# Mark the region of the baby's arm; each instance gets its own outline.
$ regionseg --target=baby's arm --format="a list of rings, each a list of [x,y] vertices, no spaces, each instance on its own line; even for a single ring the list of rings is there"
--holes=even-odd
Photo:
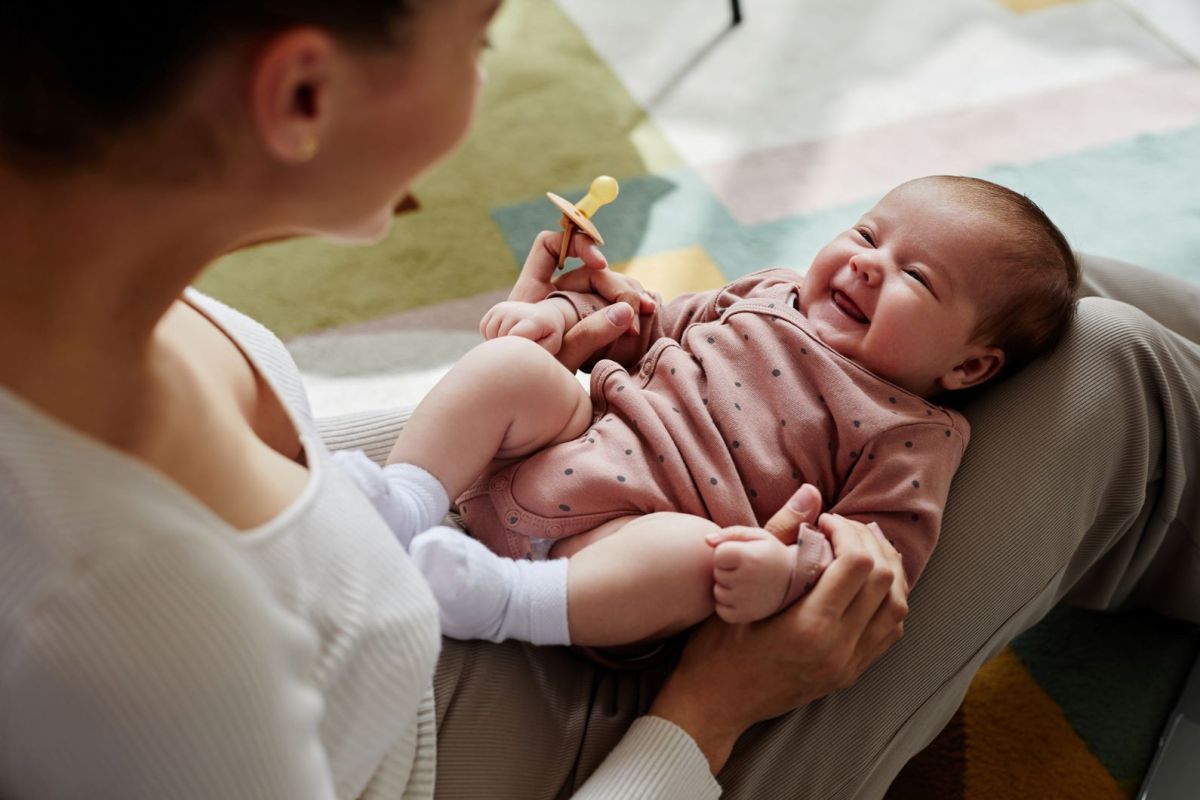
[[[901,553],[910,588],[920,576],[936,544],[951,483],[963,455],[968,435],[966,421],[956,414],[939,411],[930,421],[893,428],[874,437],[864,445],[830,511],[866,523],[877,523],[884,537]]]
[[[716,320],[732,303],[766,292],[779,289],[780,285],[797,285],[799,277],[787,270],[772,269],[759,271],[743,277],[717,290],[682,294],[665,303],[658,294],[652,294],[655,304],[652,312],[639,314],[637,334],[623,336],[596,354],[583,365],[586,372],[600,359],[612,359],[628,369],[633,367],[654,343],[664,337],[678,342],[691,324]],[[569,302],[580,319],[608,306],[608,301],[597,295],[585,292],[557,291],[550,298],[560,298]]]

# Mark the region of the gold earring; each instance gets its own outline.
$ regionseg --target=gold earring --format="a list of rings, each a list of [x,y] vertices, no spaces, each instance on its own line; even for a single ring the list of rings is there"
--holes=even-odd
[[[307,162],[312,160],[318,152],[319,146],[317,138],[314,134],[308,134],[300,143],[298,154],[301,161]]]

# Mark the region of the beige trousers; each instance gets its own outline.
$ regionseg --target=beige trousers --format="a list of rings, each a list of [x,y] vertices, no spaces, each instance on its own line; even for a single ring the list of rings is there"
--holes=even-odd
[[[967,408],[973,440],[951,490],[940,542],[913,596],[905,636],[853,686],[745,733],[719,779],[728,798],[880,798],[902,765],[933,739],[956,710],[979,666],[1061,600],[1092,608],[1141,606],[1200,622],[1200,346],[1200,287],[1106,259],[1085,257],[1085,294],[1076,323],[1057,351],[977,398]],[[598,765],[634,717],[645,711],[663,674],[612,673],[559,648],[446,640],[436,679],[438,738],[438,798],[566,798]],[[361,447],[377,458],[385,456],[407,415],[398,411],[325,420],[321,427],[331,447]],[[1135,303],[1140,310],[1103,297]]]

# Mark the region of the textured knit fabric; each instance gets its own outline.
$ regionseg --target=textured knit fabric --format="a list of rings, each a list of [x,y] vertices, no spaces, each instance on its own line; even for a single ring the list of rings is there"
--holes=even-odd
[[[879,798],[903,764],[933,738],[955,711],[980,665],[1062,599],[1097,609],[1139,605],[1200,622],[1200,315],[1200,287],[1121,263],[1087,256],[1083,261],[1086,291],[1135,302],[1150,313],[1099,298],[1081,301],[1078,318],[1056,351],[982,393],[964,410],[972,425],[972,443],[951,490],[939,544],[913,594],[904,638],[853,686],[747,732],[718,778],[728,798]],[[646,673],[614,673],[560,648],[445,640],[434,683],[438,697],[438,797],[465,800],[481,797],[567,798],[593,773],[651,701],[667,667]],[[394,437],[406,414],[396,411],[321,422],[331,441],[376,450]]]
[[[470,532],[498,552],[519,559],[529,552],[529,537],[557,538],[581,533],[617,517],[670,510],[705,517],[722,526],[764,524],[804,482],[817,486],[828,510],[863,522],[877,522],[902,555],[910,582],[915,582],[934,547],[951,481],[968,440],[968,424],[959,413],[936,406],[872,373],[822,343],[793,302],[803,277],[785,269],[755,272],[717,291],[685,295],[642,317],[642,336],[625,339],[592,368],[591,393],[595,422],[579,439],[554,445],[479,481],[457,503]],[[561,292],[583,318],[595,310],[593,296]],[[802,563],[802,574],[811,579],[824,564]],[[828,560],[829,550],[810,547],[800,552]]]
[[[259,325],[193,292],[187,297],[236,339],[289,410],[304,447],[310,478],[300,497],[274,520],[252,531],[237,532],[173,483],[142,463],[74,432],[8,393],[0,392],[0,516],[5,534],[0,541],[0,714],[0,795],[7,797],[288,797],[293,798],[358,797],[382,766],[430,784],[431,748],[432,726],[418,725],[439,645],[433,600],[419,574],[367,499],[334,465],[314,430],[296,370],[282,344]]]
[[[27,798],[432,798],[437,752],[431,679],[438,646],[435,604],[426,585],[384,520],[317,437],[295,366],[280,342],[260,325],[208,298],[189,291],[188,300],[225,329],[284,403],[300,435],[310,473],[303,494],[274,520],[251,531],[237,532],[173,483],[142,463],[65,427],[8,392],[0,391],[0,786],[4,800]],[[626,746],[588,788],[587,798],[624,798],[635,785],[645,798],[715,798],[718,790],[694,741],[663,720],[645,720],[630,731]],[[379,428],[375,418],[361,424],[351,419],[328,437],[336,445],[360,440],[377,457],[391,446],[361,435]],[[445,506],[444,494],[416,502],[431,515]],[[357,476],[369,491],[391,491],[366,475]],[[405,524],[426,528],[438,520],[413,518]],[[497,740],[488,746],[501,753],[509,744]]]

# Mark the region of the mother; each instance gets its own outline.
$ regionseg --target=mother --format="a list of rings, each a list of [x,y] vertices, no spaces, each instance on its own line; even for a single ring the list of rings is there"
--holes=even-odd
[[[305,233],[368,242],[386,233],[396,204],[417,175],[456,145],[468,126],[480,77],[477,62],[496,0],[208,0],[202,3],[5,3],[0,15],[0,462],[0,796],[20,797],[390,797],[431,795],[434,759],[432,674],[439,643],[432,597],[386,525],[317,436],[295,369],[279,342],[249,319],[186,288],[210,260],[249,241]],[[682,797],[716,793],[713,777],[742,728],[844,685],[899,635],[905,600],[896,558],[859,525],[846,523],[833,533],[840,561],[811,601],[746,636],[743,650],[723,649],[704,670],[683,670],[584,794],[619,797],[632,785],[649,795]],[[753,680],[718,714],[696,716],[733,656],[753,654],[785,670],[779,681]],[[581,332],[575,351],[603,345],[632,323],[632,310],[619,304],[624,317]],[[520,290],[534,298],[546,293],[545,259],[534,257]],[[629,292],[610,272],[581,272],[614,298]],[[784,509],[773,524],[794,527],[804,515]],[[497,738],[484,748],[501,754],[510,744]],[[583,250],[592,267],[604,266],[595,249]]]
[[[941,546],[913,603],[917,628],[856,686],[749,732],[722,773],[732,742],[749,726],[850,683],[897,635],[905,605],[891,554],[850,525],[834,533],[839,558],[809,598],[770,623],[743,628],[706,625],[657,693],[658,676],[608,675],[560,650],[448,642],[438,671],[436,714],[429,688],[438,643],[429,593],[358,489],[336,469],[325,444],[390,445],[396,418],[326,421],[318,438],[294,368],[279,343],[247,319],[185,288],[214,257],[245,243],[302,232],[367,242],[385,233],[396,201],[419,173],[456,144],[468,124],[477,86],[477,59],[496,0],[256,0],[73,6],[44,0],[0,9],[0,521],[0,796],[241,797],[430,796],[435,768],[440,794],[466,796],[714,797],[716,773],[731,796],[874,795],[950,713],[978,663],[1075,584],[1096,604],[1123,601],[1138,591],[1182,587],[1198,511],[1184,481],[1196,472],[1198,349],[1137,312],[1105,301],[1084,304],[1075,330],[1052,360],[993,390],[971,410],[976,443],[959,477]],[[1177,287],[1150,298],[1159,310],[1193,309]],[[584,351],[621,331],[617,325],[585,331]],[[1196,612],[1195,599],[1162,590],[1150,596]],[[535,259],[521,292],[545,291]],[[606,272],[585,273],[614,296],[622,289]],[[794,527],[804,512],[782,510],[775,524]],[[1173,320],[1198,335],[1194,316]]]

